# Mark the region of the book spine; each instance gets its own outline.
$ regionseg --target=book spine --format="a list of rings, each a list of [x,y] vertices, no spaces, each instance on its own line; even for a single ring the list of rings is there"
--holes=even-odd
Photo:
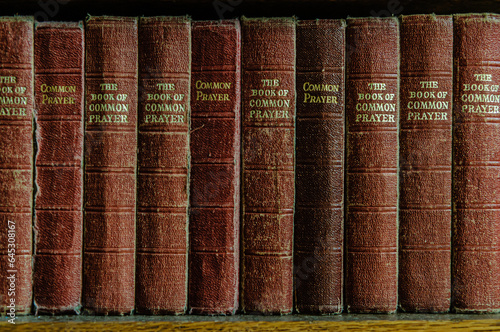
[[[130,314],[134,308],[136,191],[137,107],[137,18],[101,16],[101,17],[89,17],[86,22],[85,33],[86,55],[85,94],[86,110],[85,115],[84,200],[84,245],[83,268],[83,306],[86,311],[96,314]]]
[[[224,20],[222,21],[194,22],[192,29],[192,38],[191,121],[191,179],[190,202],[189,311],[195,314],[234,314],[238,307],[239,283],[239,254],[240,194],[241,106],[240,85],[241,33],[239,20]]]
[[[451,212],[452,94],[453,27],[452,16],[421,15],[401,16],[401,82],[400,87],[401,107],[400,130],[400,150],[399,253],[399,307],[406,312],[448,312],[450,307],[451,285]]]
[[[297,26],[297,64],[296,68],[297,98],[296,142],[296,180],[294,260],[295,270],[295,307],[297,312],[319,314],[340,313],[343,309],[342,290],[343,286],[344,202],[344,74],[345,52],[345,20],[314,20],[312,21],[298,21]]]
[[[187,304],[187,253],[189,144],[190,70],[191,34],[190,19],[186,17],[150,17],[140,19],[139,38],[139,81],[138,168],[137,237],[136,308],[138,313],[157,314],[181,314],[185,312]]]
[[[453,203],[452,230],[452,308],[456,312],[496,312],[500,311],[500,171],[500,108],[498,104],[500,100],[499,88],[500,84],[500,16],[489,14],[471,14],[454,16],[454,85],[453,138],[453,186],[452,197]]]
[[[266,18],[252,19],[242,18],[242,110],[243,114],[242,135],[243,146],[242,151],[242,265],[241,308],[245,313],[253,312],[267,314],[286,314],[292,312],[293,302],[293,274],[292,257],[293,241],[295,130],[295,20],[291,18]]]
[[[2,48],[0,55],[0,215],[0,258],[1,264],[0,279],[0,314],[10,316],[30,313],[32,301],[32,212],[33,190],[33,109],[34,104],[33,91],[34,78],[33,71],[33,17],[0,17],[0,44]]]
[[[61,23],[37,23],[35,33],[35,82],[36,134],[37,150],[35,162],[36,170],[36,186],[34,227],[35,231],[34,281],[34,302],[37,313],[78,313],[80,309],[82,280],[82,233],[83,223],[82,204],[83,182],[83,61],[84,52],[83,27],[82,23]]]
[[[398,219],[398,132],[399,110],[399,26],[397,18],[348,18],[347,33],[348,52],[347,57],[346,103],[347,132],[346,157],[347,186],[346,223],[346,278],[345,299],[348,312],[369,313],[394,313],[397,307]]]

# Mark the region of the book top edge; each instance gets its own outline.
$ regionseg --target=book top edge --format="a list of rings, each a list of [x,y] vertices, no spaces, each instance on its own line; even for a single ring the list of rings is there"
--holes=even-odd
[[[451,14],[455,17],[484,17],[482,18],[493,17],[500,18],[500,14],[488,12],[483,12],[485,13],[461,13]]]
[[[145,24],[163,22],[172,23],[191,23],[191,17],[187,15],[183,15],[185,16],[144,16],[139,18],[140,25],[141,24]]]
[[[424,14],[419,14],[417,15],[402,15],[398,18],[400,18],[400,23],[407,25],[407,24],[414,25],[429,24],[436,23],[443,24],[447,24],[451,25],[453,21],[453,15],[446,15]]]
[[[91,21],[95,22],[99,22],[118,23],[116,24],[123,23],[137,23],[138,19],[137,17],[123,16],[97,16],[87,15],[85,22],[88,23]]]
[[[259,17],[251,18],[244,16],[240,16],[240,20],[242,24],[256,24],[269,23],[280,24],[278,23],[287,24],[295,24],[296,21],[296,17]]]
[[[453,17],[454,21],[476,21],[493,22],[497,23],[500,22],[500,14],[490,13],[470,13],[466,14],[454,14]]]
[[[193,28],[197,27],[214,26],[237,26],[241,25],[239,19],[222,19],[218,20],[193,20],[192,22]]]
[[[37,30],[42,29],[83,29],[83,21],[70,22],[48,21],[41,22],[35,21],[35,26]]]
[[[399,18],[403,20],[414,19],[452,19],[453,15],[454,14],[438,14],[432,13],[430,14],[418,14],[404,15],[400,15]]]
[[[28,22],[33,24],[34,22],[35,21],[33,16],[28,16],[14,15],[12,16],[0,16],[0,22]]]
[[[373,17],[347,17],[346,20],[348,25],[357,24],[364,24],[367,22],[385,22],[389,24],[394,23],[392,24],[396,24],[400,23],[398,17],[394,16],[388,17],[375,17],[371,16]]]
[[[345,27],[346,23],[345,19],[313,19],[311,20],[297,20],[297,25],[300,26],[311,26],[315,25],[319,26],[319,25],[323,26],[327,25],[328,26],[340,26]]]

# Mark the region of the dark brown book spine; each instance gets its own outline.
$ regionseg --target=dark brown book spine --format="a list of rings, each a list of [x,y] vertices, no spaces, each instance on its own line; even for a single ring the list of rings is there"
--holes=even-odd
[[[453,25],[451,16],[421,15],[401,16],[401,80],[400,89],[401,107],[400,130],[400,149],[399,254],[399,307],[406,312],[448,312],[450,307],[451,285],[451,175],[452,74],[453,44]]]
[[[347,133],[346,158],[347,185],[346,224],[346,278],[345,299],[348,312],[359,312],[390,313],[396,311],[397,306],[398,216],[398,132],[399,110],[399,26],[397,18],[348,18],[347,35],[348,52],[347,57],[346,102]]]
[[[456,312],[500,312],[500,141],[500,66],[500,15],[488,14],[471,14],[454,16],[454,95],[453,128],[453,162],[452,277],[452,308]]]
[[[85,99],[86,104],[85,121],[84,222],[83,305],[87,312],[99,314],[129,314],[134,308],[135,261],[136,178],[137,120],[137,64],[138,58],[137,19],[133,18],[104,16],[102,17],[89,17],[86,22],[85,37],[86,50]]]
[[[406,312],[446,312],[450,309],[451,279],[451,141],[453,66],[453,22],[451,16],[421,15],[401,16],[401,113],[399,147],[400,151],[399,239],[399,307]]]
[[[190,236],[189,275],[189,312],[199,314],[234,314],[238,308],[239,280],[240,192],[241,108],[240,84],[241,34],[239,21],[236,20],[193,22],[192,36],[191,121]]]
[[[0,314],[6,315],[15,323],[16,315],[30,313],[32,300],[32,219],[33,183],[33,88],[34,81],[33,72],[33,17],[0,17],[0,43],[1,47],[0,58],[0,240]]]
[[[189,17],[151,17],[141,18],[139,32],[139,81],[138,168],[137,239],[136,308],[138,313],[159,314],[183,314],[187,306],[187,256],[189,141],[189,119],[191,30]]]
[[[266,314],[286,314],[292,312],[293,302],[293,275],[292,258],[293,240],[295,128],[295,20],[291,18],[266,18],[252,19],[242,18],[242,110],[243,114],[242,153],[242,211],[242,264],[241,309],[247,313],[254,312]]]
[[[34,221],[35,239],[34,274],[34,303],[37,313],[79,313],[81,302],[82,274],[82,234],[83,222],[82,205],[83,183],[83,69],[84,57],[83,23],[61,23],[37,23],[35,34],[35,88],[37,153],[35,161],[36,175],[35,217]]]
[[[296,143],[296,181],[294,258],[295,280],[295,307],[297,312],[319,314],[338,313],[343,310],[342,290],[343,286],[344,202],[344,74],[345,52],[345,20],[315,20],[313,21],[298,21],[297,26],[297,64],[296,68],[297,100]]]

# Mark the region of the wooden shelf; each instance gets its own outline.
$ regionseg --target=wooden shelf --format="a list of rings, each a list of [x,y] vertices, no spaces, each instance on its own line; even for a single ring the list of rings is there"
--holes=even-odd
[[[243,15],[251,17],[262,16],[296,16],[300,19],[327,18],[345,18],[349,16],[382,16],[425,13],[445,14],[475,12],[500,12],[500,0],[441,1],[429,0],[299,0],[155,0],[108,0],[104,1],[66,0],[0,0],[1,15],[34,15],[38,20],[69,21],[83,20],[87,14],[95,15],[140,16],[169,15],[189,15],[195,20],[229,18],[235,18]],[[289,331],[360,330],[383,331],[419,330],[430,331],[475,330],[500,331],[500,314],[491,315],[429,314],[359,315],[344,314],[332,316],[315,316],[293,315],[280,317],[272,316],[252,316],[240,315],[224,317],[187,316],[135,316],[113,317],[73,316],[34,316],[18,317],[15,326],[7,322],[4,316],[0,322],[0,329],[24,331],[62,331],[73,330],[90,331],[101,330],[124,331],[156,331],[162,329],[181,329],[185,331],[230,331],[234,330]],[[216,6],[221,3],[226,4],[225,11],[217,10]]]
[[[170,330],[195,331],[321,331],[329,330],[344,331],[368,330],[373,331],[401,331],[405,330],[422,331],[453,331],[457,330],[492,331],[500,331],[500,314],[491,315],[431,314],[360,315],[345,314],[332,316],[310,316],[300,315],[278,316],[254,316],[240,315],[223,317],[189,316],[127,316],[123,317],[61,316],[28,316],[18,318],[15,326],[3,320],[0,324],[0,329],[12,328],[18,331],[66,331],[70,330],[87,331],[105,330],[110,331],[149,331]]]

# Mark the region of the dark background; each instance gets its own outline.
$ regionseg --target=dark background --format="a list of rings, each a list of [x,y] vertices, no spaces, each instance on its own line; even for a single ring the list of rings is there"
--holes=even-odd
[[[449,1],[429,0],[315,0],[308,1],[290,0],[274,0],[270,1],[256,0],[128,0],[7,0],[0,0],[0,15],[34,15],[38,21],[70,21],[83,20],[87,14],[96,15],[136,16],[179,15],[189,15],[196,20],[234,18],[244,15],[249,17],[270,16],[295,16],[300,19],[329,18],[336,18],[376,16],[382,17],[425,13],[445,14],[475,12],[500,12],[500,0],[475,0],[463,1],[453,0]]]

